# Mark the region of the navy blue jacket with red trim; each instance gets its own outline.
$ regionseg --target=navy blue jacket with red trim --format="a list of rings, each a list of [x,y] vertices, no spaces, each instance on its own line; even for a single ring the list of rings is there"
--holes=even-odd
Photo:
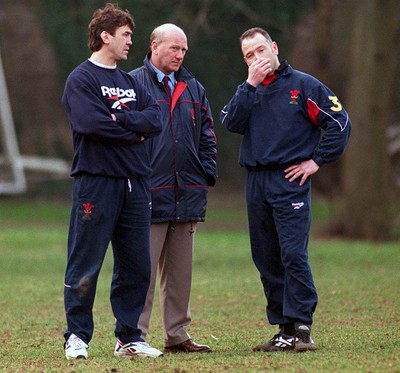
[[[230,102],[222,109],[220,117],[222,123],[229,131],[238,133],[243,135],[240,151],[239,161],[241,166],[248,167],[280,167],[300,162],[304,160],[313,159],[319,166],[337,160],[344,151],[349,139],[351,128],[351,122],[347,113],[334,93],[314,77],[294,69],[284,61],[281,65],[276,74],[263,84],[254,87],[246,82],[240,85]]]
[[[215,184],[217,175],[216,156],[216,141],[211,110],[203,87],[183,65],[175,75],[177,82],[173,95],[171,105],[164,86],[157,80],[157,76],[149,61],[151,55],[149,52],[144,61],[145,65],[129,73],[146,86],[149,92],[157,101],[161,108],[163,125],[162,132],[160,136],[145,141],[150,153],[151,163],[153,170],[150,183],[152,195],[152,222],[180,221],[178,222],[204,221],[205,217],[208,191],[208,187]]]

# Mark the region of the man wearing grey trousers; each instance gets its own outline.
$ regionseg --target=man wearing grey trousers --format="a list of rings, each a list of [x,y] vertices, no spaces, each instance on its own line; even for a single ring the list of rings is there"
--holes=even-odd
[[[157,138],[145,140],[151,158],[152,174],[150,184],[152,196],[152,221],[150,233],[150,246],[152,266],[150,286],[144,308],[139,320],[139,326],[142,331],[142,337],[147,336],[154,297],[157,267],[160,275],[160,304],[164,326],[164,351],[178,353],[211,352],[210,346],[195,343],[186,330],[191,321],[190,298],[192,275],[192,258],[197,222],[204,221],[207,201],[208,187],[216,183],[216,139],[213,129],[213,122],[210,107],[203,87],[182,64],[188,48],[186,34],[174,24],[165,24],[155,28],[150,37],[150,51],[145,58],[144,65],[130,73],[146,86],[161,108],[163,126],[161,135]]]

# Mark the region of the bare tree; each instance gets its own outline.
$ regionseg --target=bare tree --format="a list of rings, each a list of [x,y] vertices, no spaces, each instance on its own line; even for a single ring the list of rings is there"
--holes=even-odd
[[[339,218],[336,224],[337,231],[348,237],[381,240],[390,238],[393,216],[391,209],[391,192],[393,185],[389,164],[386,130],[393,121],[395,89],[394,85],[397,66],[400,3],[396,0],[358,0],[353,2],[353,19],[351,33],[352,46],[350,58],[351,64],[348,84],[347,107],[353,122],[353,134],[345,158],[343,185],[343,198]]]
[[[395,171],[390,168],[386,131],[394,122],[393,116],[396,95],[395,84],[398,73],[397,55],[399,50],[400,12],[400,3],[396,0],[357,0],[353,1],[331,0],[317,0],[314,14],[310,13],[296,28],[298,42],[294,47],[292,57],[295,66],[313,74],[333,89],[341,99],[350,115],[353,123],[353,131],[349,146],[344,157],[332,166],[323,168],[316,177],[317,185],[326,191],[328,189],[334,196],[340,198],[339,213],[336,220],[330,225],[328,233],[341,235],[351,238],[358,238],[378,240],[390,238],[393,217],[390,207],[394,197],[392,177]]]

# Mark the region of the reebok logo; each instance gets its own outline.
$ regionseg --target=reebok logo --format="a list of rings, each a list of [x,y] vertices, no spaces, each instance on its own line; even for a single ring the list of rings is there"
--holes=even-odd
[[[297,203],[293,203],[291,204],[294,210],[302,208],[304,206],[304,202],[295,202]]]
[[[113,109],[121,110],[123,106],[128,109],[130,108],[126,104],[127,102],[136,101],[136,94],[134,89],[129,89],[125,90],[118,87],[111,87],[101,86],[102,95],[108,99],[115,102],[111,105]]]
[[[118,87],[110,87],[102,86],[101,88],[103,97],[104,96],[109,96],[107,97],[117,96],[121,98],[126,97],[132,98],[136,101],[136,94],[134,90],[135,89],[129,89],[125,90]]]

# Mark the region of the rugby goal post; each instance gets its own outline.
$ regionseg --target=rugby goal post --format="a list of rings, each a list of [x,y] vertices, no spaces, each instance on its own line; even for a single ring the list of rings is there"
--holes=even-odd
[[[31,156],[22,156],[19,151],[18,143],[14,125],[3,65],[0,50],[0,123],[1,147],[3,154],[0,153],[0,194],[15,194],[27,192],[27,184],[25,174],[25,169],[29,169],[36,171],[48,172],[63,175],[67,175],[69,170],[69,166],[67,162],[56,158],[46,158]]]

